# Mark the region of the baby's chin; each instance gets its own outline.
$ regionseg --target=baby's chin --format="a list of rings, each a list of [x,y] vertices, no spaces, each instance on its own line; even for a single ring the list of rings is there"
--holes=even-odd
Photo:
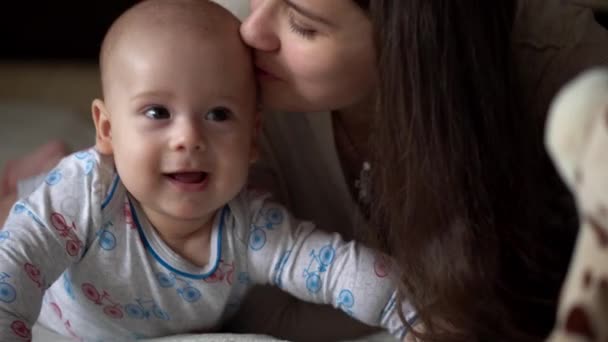
[[[203,222],[208,221],[212,221],[218,208],[209,208],[205,205],[197,204],[181,204],[183,205],[173,206],[173,208],[168,208],[165,212],[165,216],[169,219],[175,221],[176,224],[183,223]]]

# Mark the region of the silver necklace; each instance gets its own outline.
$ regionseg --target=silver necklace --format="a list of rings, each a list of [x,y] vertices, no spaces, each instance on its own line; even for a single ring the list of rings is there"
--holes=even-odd
[[[356,191],[357,199],[356,199],[359,204],[365,206],[369,205],[371,201],[371,171],[372,167],[370,162],[364,158],[360,168],[358,177],[355,179],[354,184]],[[339,132],[337,132],[341,138],[342,144],[345,144],[350,151],[351,155],[360,156],[362,155],[355,145],[353,140],[344,126],[344,124],[339,116],[333,116],[334,123]]]
[[[358,191],[358,201],[362,204],[369,205],[371,201],[370,186],[371,188],[371,163],[368,161],[363,161],[361,169],[359,173],[359,178],[355,180],[355,187]]]

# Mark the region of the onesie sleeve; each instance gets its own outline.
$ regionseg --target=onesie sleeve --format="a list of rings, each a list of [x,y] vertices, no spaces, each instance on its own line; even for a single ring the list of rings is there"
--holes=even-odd
[[[101,188],[97,186],[96,166],[99,161],[95,153],[84,151],[67,157],[53,170],[47,175],[43,183],[30,195],[14,204],[3,228],[0,232],[0,341],[27,340],[31,339],[31,327],[38,318],[44,292],[69,266],[79,261],[87,249],[86,245],[93,226],[92,219],[100,201],[96,194]]]
[[[315,228],[313,223],[296,219],[282,206],[266,199],[251,211],[248,239],[248,268],[253,281],[259,283],[269,283],[278,287],[305,301],[334,305],[356,319],[370,325],[383,327],[396,337],[401,338],[406,334],[406,326],[399,317],[398,310],[402,309],[406,319],[412,323],[416,315],[408,302],[398,306],[396,279],[389,258],[358,243],[344,241],[338,233],[331,234]]]

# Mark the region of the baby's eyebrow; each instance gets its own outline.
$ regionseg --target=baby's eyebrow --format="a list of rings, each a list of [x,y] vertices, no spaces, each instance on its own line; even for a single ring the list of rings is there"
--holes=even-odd
[[[152,90],[148,91],[144,91],[136,93],[131,99],[131,101],[135,101],[143,99],[152,98],[157,98],[170,99],[174,97],[174,96],[171,92],[163,91]]]

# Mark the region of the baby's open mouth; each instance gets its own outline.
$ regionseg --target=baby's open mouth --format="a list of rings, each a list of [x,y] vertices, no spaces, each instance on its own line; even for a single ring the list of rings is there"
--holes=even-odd
[[[207,178],[208,174],[205,172],[181,172],[177,173],[172,173],[165,175],[175,181],[188,184],[195,184],[204,182]]]

